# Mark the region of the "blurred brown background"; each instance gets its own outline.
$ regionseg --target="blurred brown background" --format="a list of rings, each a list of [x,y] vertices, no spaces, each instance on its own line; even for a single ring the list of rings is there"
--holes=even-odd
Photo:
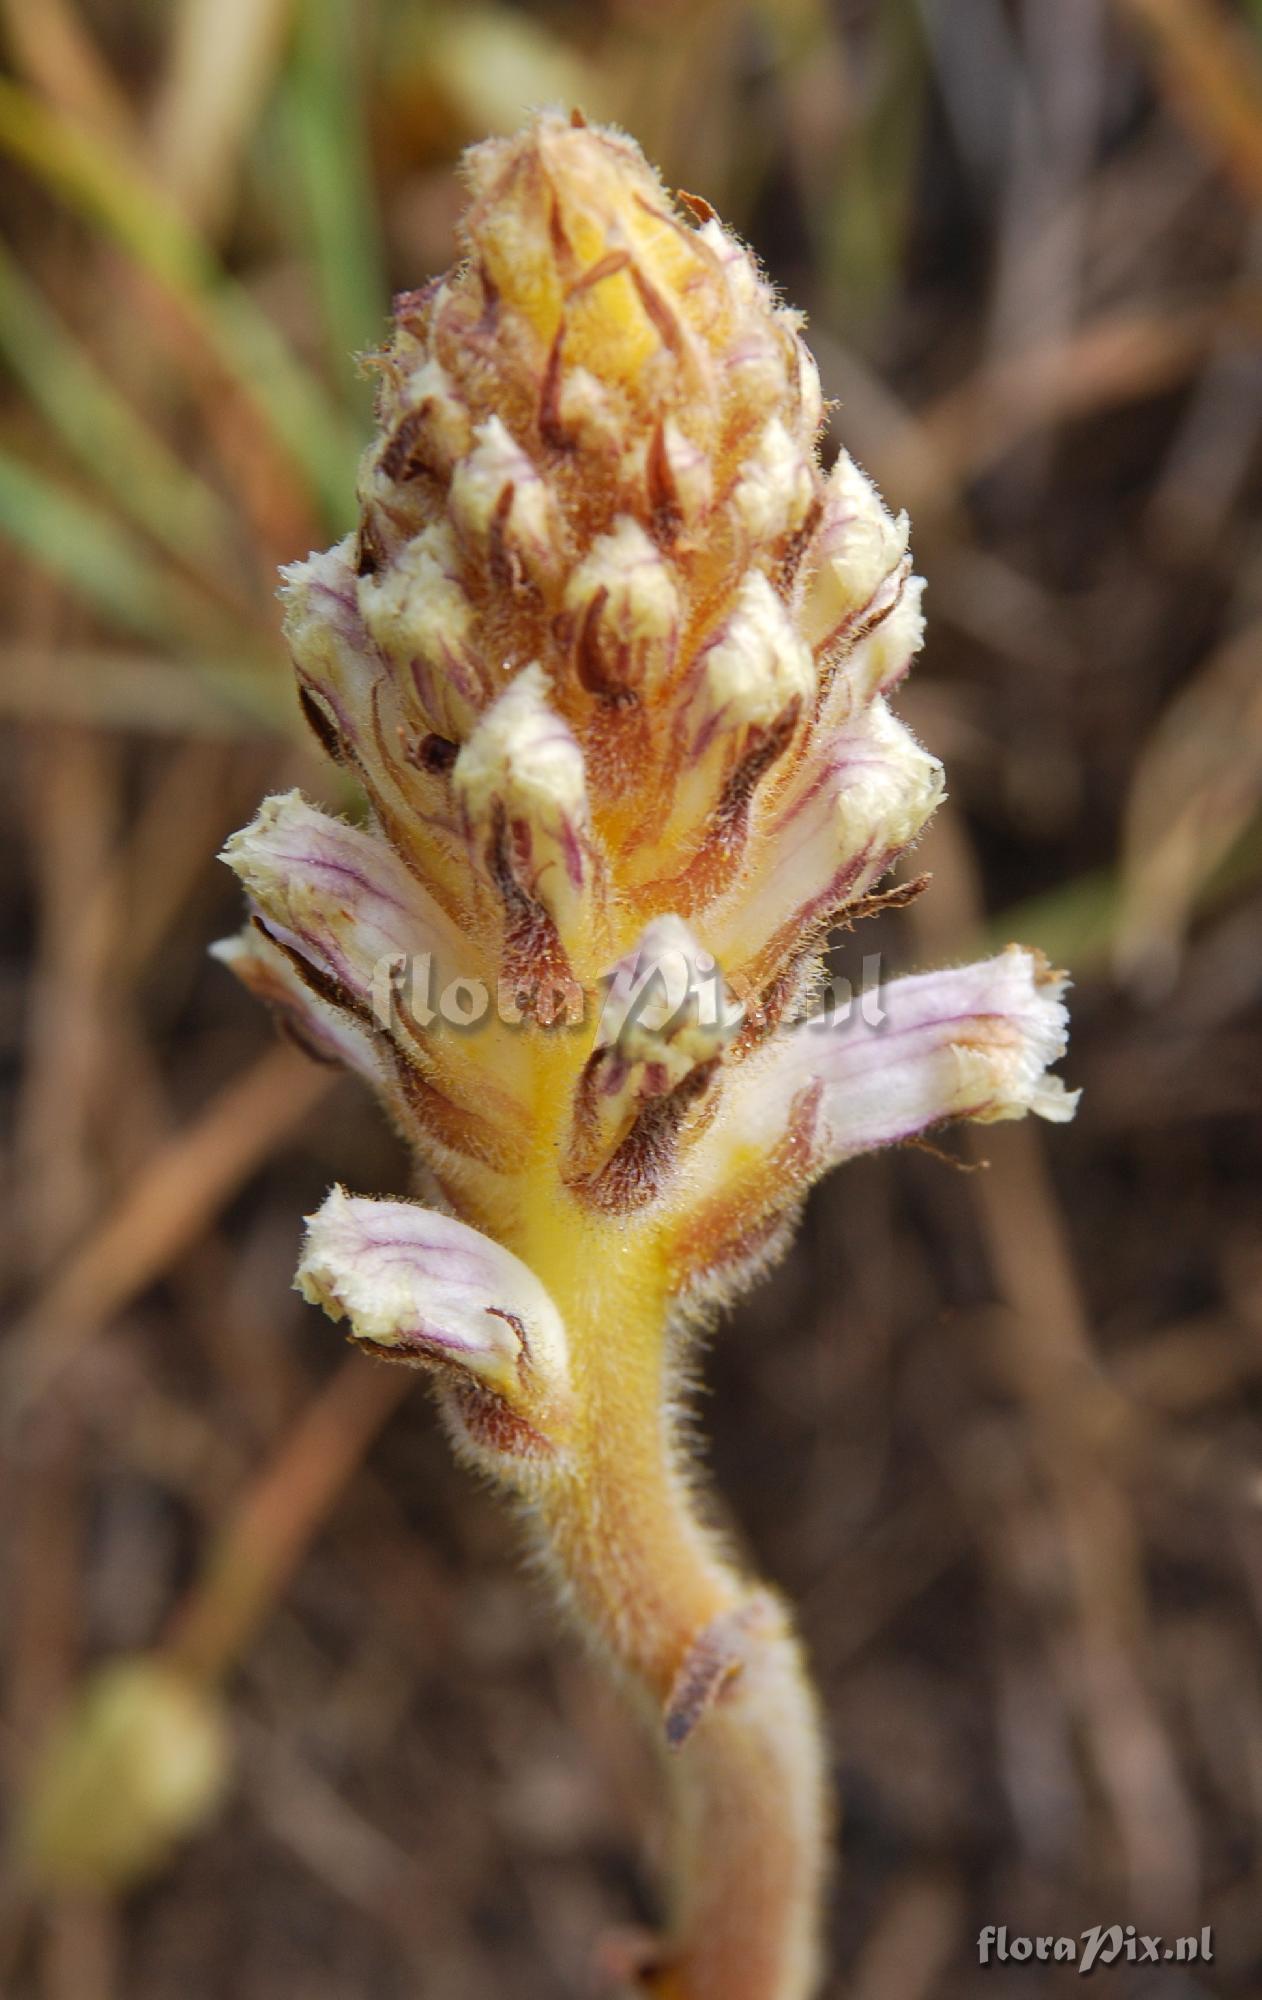
[[[345,525],[367,404],[349,357],[380,337],[387,295],[450,261],[458,149],[542,102],[576,102],[633,130],[670,181],[709,196],[809,315],[835,429],[913,522],[931,637],[902,709],[947,764],[952,798],[916,859],[936,880],[915,911],[838,945],[839,972],[879,949],[892,969],[959,958],[1015,936],[1073,968],[1072,1128],[1008,1127],[952,1142],[968,1173],[908,1149],[846,1167],[815,1195],[792,1259],[719,1332],[703,1414],[717,1485],[753,1559],[797,1600],[828,1704],[845,1813],[832,1991],[856,2000],[1014,2000],[1077,1991],[1074,1966],[976,1966],[981,1925],[1059,1936],[1098,1921],[1216,1935],[1213,1966],[1116,1966],[1095,1976],[1119,2000],[1262,1993],[1262,1253],[1258,1225],[1262,959],[1262,9],[1209,0],[628,0],[515,7],[381,0],[0,0],[0,535],[3,539],[4,1050],[13,1135],[0,1218],[14,1311],[4,1347],[0,1767],[10,1805],[0,1992],[24,2000],[558,2000],[587,1993],[595,1934],[652,1915],[654,1782],[637,1737],[533,1590],[505,1514],[452,1466],[422,1393],[354,1356],[288,1291],[301,1217],[336,1176],[358,1190],[404,1186],[404,1162],[369,1102],[283,1045],[205,950],[239,920],[235,886],[211,857],[265,790],[295,783],[344,805],[301,738],[276,635],[274,569]],[[136,1845],[137,1798],[166,1798],[190,1837]],[[158,1650],[159,1669],[101,1683],[101,1666]]]

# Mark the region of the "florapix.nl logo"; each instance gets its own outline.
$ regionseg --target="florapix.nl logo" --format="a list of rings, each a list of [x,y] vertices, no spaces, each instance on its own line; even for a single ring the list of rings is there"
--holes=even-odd
[[[683,1020],[728,1032],[756,1031],[768,1024],[826,1032],[856,1021],[866,1028],[880,1027],[885,1017],[881,999],[881,955],[864,955],[858,985],[836,973],[811,988],[803,1009],[784,1011],[776,996],[767,996],[736,975],[726,977],[709,953],[681,948],[631,954],[593,988],[547,968],[500,977],[496,983],[443,966],[434,953],[394,954],[378,958],[373,970],[371,1005],[375,1023],[389,1033],[402,1026],[428,1031],[443,1028],[470,1033],[493,1022],[512,1027],[583,1030],[595,1019],[597,1045],[611,1042],[636,1023],[666,1034]]]
[[[1140,1932],[1134,1924],[1095,1925],[1076,1936],[1032,1936],[1010,1932],[1007,1925],[986,1925],[979,1934],[977,1946],[980,1965],[1037,1962],[1073,1963],[1080,1975],[1088,1975],[1098,1968],[1119,1964],[1169,1963],[1213,1963],[1212,1927],[1204,1926],[1198,1934],[1169,1939]]]

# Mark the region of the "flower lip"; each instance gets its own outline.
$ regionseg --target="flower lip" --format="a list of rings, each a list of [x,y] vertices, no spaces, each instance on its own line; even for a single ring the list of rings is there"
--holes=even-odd
[[[1055,1123],[1073,1118],[1080,1097],[1049,1071],[1067,1046],[1066,974],[1052,971],[1040,954],[1012,944],[992,959],[954,969],[907,976],[879,988],[879,1019],[862,1007],[835,1021],[808,1021],[775,1042],[745,1071],[753,1103],[787,1105],[804,1089],[819,1090],[819,1170],[835,1161],[916,1135],[952,1118],[987,1123],[1033,1113]]]
[[[313,807],[295,790],[265,799],[252,822],[227,840],[221,857],[239,877],[272,936],[282,938],[315,972],[333,980],[358,1010],[371,1007],[376,967],[388,957],[438,951],[451,960],[456,938],[451,925],[413,873],[376,836]]]
[[[350,1196],[336,1187],[311,1217],[294,1285],[309,1302],[321,1305],[334,1320],[347,1319],[355,1341],[397,1359],[461,1371],[511,1403],[520,1401],[524,1387],[532,1383],[557,1391],[566,1374],[566,1335],[554,1303],[534,1273],[508,1250],[456,1218],[412,1203]]]

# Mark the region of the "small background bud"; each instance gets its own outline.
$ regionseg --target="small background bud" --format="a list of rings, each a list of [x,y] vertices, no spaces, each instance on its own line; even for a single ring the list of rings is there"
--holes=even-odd
[[[57,1722],[36,1764],[17,1836],[20,1854],[37,1883],[58,1889],[112,1891],[128,1888],[164,1865],[177,1845],[207,1821],[225,1792],[231,1770],[231,1742],[219,1698],[159,1660],[140,1658],[112,1662],[89,1679]]]

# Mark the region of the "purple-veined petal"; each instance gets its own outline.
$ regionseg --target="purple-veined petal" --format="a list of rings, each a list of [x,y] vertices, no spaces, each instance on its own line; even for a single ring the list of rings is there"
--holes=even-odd
[[[729,1097],[739,1099],[738,1123],[765,1122],[770,1133],[784,1123],[786,1107],[806,1093],[814,1094],[816,1170],[863,1152],[918,1135],[955,1117],[986,1123],[1034,1113],[1055,1123],[1072,1119],[1079,1097],[1048,1071],[1068,1044],[1063,975],[1051,973],[1038,953],[1012,945],[994,958],[971,965],[904,977],[852,1002],[832,1018],[801,1023],[752,1060]]]
[[[522,1047],[494,1012],[495,984],[469,941],[458,934],[409,870],[379,837],[311,808],[296,792],[267,799],[252,825],[232,837],[223,853],[248,890],[273,957],[244,959],[231,969],[282,1007],[314,1053],[324,1053],[332,1023],[341,1016],[334,1049],[386,1091],[410,1135],[483,1160],[511,1157],[522,1146],[524,1106],[510,1086],[520,1078]],[[294,987],[306,980],[318,1006],[297,1011],[275,987],[276,960],[287,960]],[[472,1021],[479,1027],[476,1040],[451,1029]],[[379,1030],[375,1062],[369,1048]]]
[[[221,855],[242,882],[272,936],[326,977],[361,1009],[374,1006],[385,969],[391,960],[433,954],[450,977],[462,971],[457,936],[421,884],[379,837],[327,815],[293,791],[266,799],[252,823],[229,839]]]
[[[316,1060],[342,1064],[378,1088],[382,1084],[382,1072],[373,1036],[361,1027],[343,1010],[327,1003],[314,993],[283,950],[255,926],[211,946],[211,955],[228,968],[253,994],[275,1010],[296,1041]]]
[[[553,1300],[535,1274],[511,1252],[458,1219],[413,1203],[351,1196],[336,1187],[310,1218],[294,1285],[309,1302],[321,1305],[335,1321],[345,1318],[356,1341],[417,1365],[457,1366],[509,1401],[519,1398],[523,1382],[533,1378],[554,1388],[563,1381],[566,1368],[565,1331]]]
[[[995,958],[960,968],[906,977],[874,990],[841,1011],[781,1032],[726,1074],[721,1117],[702,1133],[687,1162],[691,1199],[671,1250],[677,1283],[696,1294],[723,1297],[784,1247],[786,1218],[807,1187],[831,1166],[859,1154],[916,1137],[953,1118],[987,1122],[1036,1114],[1058,1123],[1073,1117],[1078,1099],[1048,1070],[1066,1048],[1065,976],[1051,973],[1039,954],[1013,945]]]

